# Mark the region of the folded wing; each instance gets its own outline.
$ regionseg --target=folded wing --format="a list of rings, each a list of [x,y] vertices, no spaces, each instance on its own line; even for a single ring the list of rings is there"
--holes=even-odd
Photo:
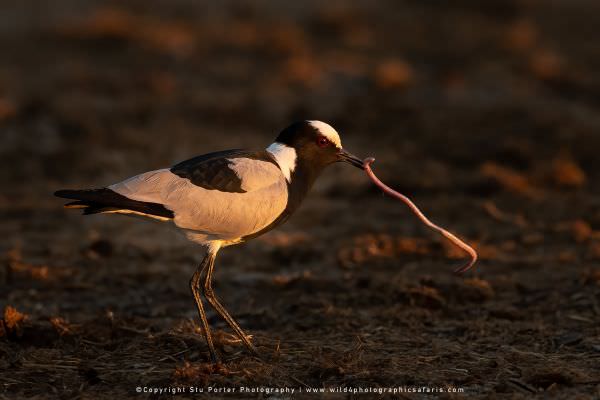
[[[174,223],[179,227],[193,232],[196,236],[224,240],[236,240],[259,231],[274,221],[285,209],[287,202],[287,183],[278,166],[266,152],[247,152],[240,150],[207,154],[178,164],[172,168],[153,171],[136,176],[107,188],[129,199],[146,203],[160,204],[174,213]]]

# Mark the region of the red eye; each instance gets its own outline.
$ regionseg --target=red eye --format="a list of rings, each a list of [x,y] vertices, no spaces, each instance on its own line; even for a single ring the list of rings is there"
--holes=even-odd
[[[321,136],[317,138],[317,144],[318,146],[323,148],[329,146],[330,144],[329,140],[326,138]]]

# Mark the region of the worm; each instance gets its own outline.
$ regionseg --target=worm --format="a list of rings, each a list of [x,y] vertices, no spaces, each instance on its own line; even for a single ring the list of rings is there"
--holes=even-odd
[[[455,273],[463,273],[469,270],[476,262],[478,258],[478,254],[473,248],[453,234],[430,221],[410,199],[402,194],[390,188],[377,178],[373,172],[370,166],[375,160],[372,156],[363,160],[363,165],[366,172],[370,179],[381,189],[386,193],[404,202],[425,225],[442,235],[455,245],[460,248],[470,256],[470,261],[464,265],[454,270]]]

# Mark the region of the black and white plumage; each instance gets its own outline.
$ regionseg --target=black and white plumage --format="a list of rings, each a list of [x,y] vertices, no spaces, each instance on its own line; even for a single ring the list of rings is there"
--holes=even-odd
[[[226,321],[249,349],[255,352],[254,347],[238,325],[217,300],[212,290],[212,273],[217,252],[222,247],[240,243],[262,234],[285,222],[298,207],[317,178],[326,166],[341,160],[363,169],[362,160],[343,150],[338,133],[328,124],[318,121],[300,121],[291,125],[280,133],[273,144],[261,151],[229,150],[205,154],[177,164],[171,168],[147,172],[101,189],[83,190],[59,190],[54,195],[76,201],[65,204],[67,208],[83,208],[84,214],[108,213],[130,214],[173,224],[184,232],[189,239],[206,247],[207,254],[190,282],[213,361],[217,360],[200,294],[204,294],[207,300]],[[205,280],[200,284],[203,274]]]

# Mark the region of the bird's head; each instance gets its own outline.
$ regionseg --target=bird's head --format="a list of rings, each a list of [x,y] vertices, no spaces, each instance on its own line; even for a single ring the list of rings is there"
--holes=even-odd
[[[297,165],[319,172],[325,167],[336,162],[346,162],[360,169],[364,169],[362,160],[343,149],[339,135],[335,129],[327,123],[313,120],[295,122],[282,131],[277,137],[275,141],[267,150],[275,156],[284,174],[288,171],[292,173]]]

